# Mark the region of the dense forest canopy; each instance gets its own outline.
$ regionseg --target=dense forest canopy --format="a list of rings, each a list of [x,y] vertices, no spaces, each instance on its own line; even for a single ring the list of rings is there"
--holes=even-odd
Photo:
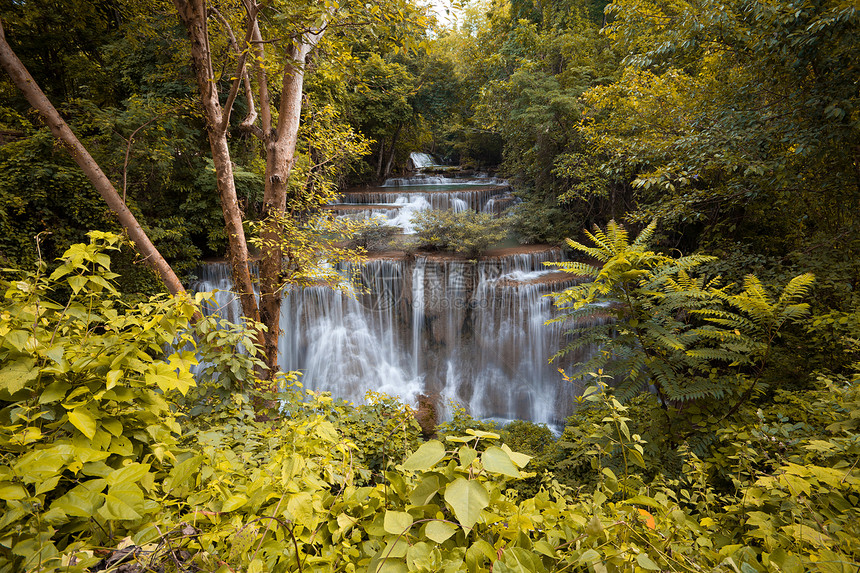
[[[423,1],[192,0],[0,0],[6,69],[14,52],[183,283],[189,286],[202,260],[229,258],[245,321],[236,325],[204,312],[212,294],[169,294],[125,234],[122,223],[9,74],[0,75],[0,540],[0,572],[34,571],[806,571],[849,572],[860,568],[860,294],[860,9],[851,0],[558,0],[475,0],[456,3],[454,22],[439,23]],[[359,406],[303,389],[296,374],[278,372],[276,351],[282,288],[337,281],[334,260],[360,264],[364,250],[393,232],[330,217],[326,208],[343,192],[407,173],[411,152],[431,153],[450,170],[488,170],[510,182],[517,199],[506,213],[425,212],[416,219],[422,244],[475,258],[513,232],[517,242],[562,245],[569,258],[556,266],[585,280],[554,295],[559,321],[574,326],[552,360],[588,347],[596,352],[558,377],[588,387],[559,431],[520,420],[500,427],[459,410],[438,426],[393,397],[373,393]]]

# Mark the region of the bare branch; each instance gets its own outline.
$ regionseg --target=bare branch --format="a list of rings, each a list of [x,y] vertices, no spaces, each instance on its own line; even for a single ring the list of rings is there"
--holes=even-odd
[[[127,186],[127,173],[131,148],[133,144],[134,138],[137,133],[158,119],[181,108],[184,104],[180,104],[155,116],[145,123],[143,124],[133,131],[127,140],[127,147],[124,160],[123,169],[123,175],[122,198],[124,204],[126,202]]]
[[[221,123],[218,127],[219,133],[225,133],[228,128],[233,105],[238,94],[240,82],[244,82],[249,108],[247,117],[243,120],[243,124],[248,123],[253,124],[257,115],[254,105],[252,90],[246,67],[247,49],[240,49],[233,31],[228,21],[215,7],[209,9],[225,28],[231,45],[238,56],[237,68],[233,78],[231,88],[225,105]],[[254,20],[250,20],[243,45],[247,46],[252,37]]]
[[[260,110],[263,138],[264,142],[269,136],[272,129],[271,106],[270,95],[268,89],[268,80],[264,65],[264,57],[265,55],[262,44],[262,37],[256,16],[249,25],[252,30],[252,35],[251,39],[254,50],[255,62],[259,93]]]

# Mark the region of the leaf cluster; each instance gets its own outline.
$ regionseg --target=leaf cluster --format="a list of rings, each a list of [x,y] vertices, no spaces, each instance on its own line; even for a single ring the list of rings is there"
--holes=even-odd
[[[665,407],[706,398],[720,400],[733,396],[747,398],[761,375],[775,340],[785,325],[803,319],[809,312],[809,304],[800,302],[809,292],[814,278],[809,273],[795,277],[776,298],[752,274],[746,278],[742,290],[733,294],[732,285],[720,286],[717,279],[708,281],[690,274],[690,270],[713,259],[702,254],[676,258],[648,250],[648,243],[657,228],[655,220],[631,242],[626,229],[613,221],[604,230],[597,228],[587,235],[595,245],[589,246],[570,240],[568,245],[601,265],[584,262],[555,263],[561,268],[584,276],[583,282],[555,295],[556,304],[564,311],[564,316],[554,319],[571,325],[572,342],[557,355],[590,346],[597,346],[598,350],[571,375],[575,378],[603,369],[612,377],[615,393],[625,400],[651,387]]]
[[[450,210],[446,211],[428,210],[421,211],[414,216],[412,222],[416,230],[419,244],[424,247],[453,251],[471,258],[475,258],[492,246],[502,241],[508,234],[508,218],[498,217],[488,213],[478,213],[468,209],[457,212]]]

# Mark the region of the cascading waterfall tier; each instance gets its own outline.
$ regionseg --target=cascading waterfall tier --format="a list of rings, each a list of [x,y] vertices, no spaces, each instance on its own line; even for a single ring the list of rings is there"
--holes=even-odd
[[[545,296],[575,283],[576,277],[546,268],[544,263],[561,260],[561,252],[557,248],[534,246],[497,251],[473,262],[452,255],[391,253],[343,270],[345,276],[359,276],[351,295],[324,285],[294,288],[285,293],[280,320],[279,362],[284,371],[302,371],[304,386],[353,401],[361,401],[368,390],[384,392],[415,404],[421,393],[434,402],[442,420],[451,416],[450,403],[460,403],[478,418],[521,419],[558,425],[571,411],[579,388],[563,381],[557,369],[582,360],[582,356],[567,355],[563,364],[549,364],[547,359],[564,346],[566,326],[560,323],[545,324],[555,315],[551,299]],[[516,201],[505,181],[448,167],[444,175],[421,173],[386,181],[384,186],[344,192],[339,202],[326,207],[338,216],[379,220],[408,234],[415,231],[411,220],[417,212],[428,209],[481,212],[499,214]],[[228,265],[211,263],[200,270],[197,290],[222,289],[216,298],[222,315],[237,323],[240,315],[238,302],[231,293]],[[428,154],[413,154],[412,161],[417,168],[436,167]]]
[[[380,187],[348,191],[342,194],[339,201],[326,207],[336,215],[358,219],[377,219],[383,224],[400,228],[406,235],[416,232],[411,221],[417,212],[425,210],[451,210],[459,212],[469,209],[478,212],[497,214],[517,202],[506,182],[481,174],[469,173],[465,175],[439,176],[419,173],[410,177],[389,179]]]
[[[560,260],[560,250],[546,247],[519,248],[474,262],[443,255],[396,256],[369,260],[360,266],[358,283],[352,296],[323,285],[290,290],[284,297],[281,316],[280,363],[283,370],[301,370],[305,387],[359,402],[368,390],[381,391],[415,404],[419,393],[434,398],[444,419],[451,403],[460,403],[478,418],[523,419],[555,425],[570,413],[578,389],[562,381],[557,368],[566,364],[548,364],[548,360],[564,343],[564,324],[544,324],[555,314],[550,299],[544,295],[573,284],[577,279],[569,274],[545,269],[543,263]],[[203,267],[198,290],[229,287],[228,265],[215,263]],[[238,316],[238,303],[222,292],[219,299],[226,317]],[[564,363],[576,362],[582,357],[568,356]]]

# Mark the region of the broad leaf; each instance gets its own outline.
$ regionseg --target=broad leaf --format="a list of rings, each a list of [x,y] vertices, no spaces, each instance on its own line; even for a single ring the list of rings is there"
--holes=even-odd
[[[82,407],[78,407],[68,413],[69,421],[88,438],[91,439],[95,436],[97,426],[96,425],[96,421],[92,414],[89,411]]]
[[[490,472],[502,474],[515,478],[519,478],[520,474],[518,470],[507,453],[500,448],[495,446],[491,446],[483,453],[481,459],[485,469]]]
[[[458,477],[455,481],[448,486],[445,492],[444,498],[453,511],[458,520],[464,527],[471,528],[480,518],[481,511],[489,505],[489,496],[484,486],[479,482]]]
[[[384,530],[388,533],[396,535],[402,534],[410,528],[413,522],[413,517],[409,513],[389,510],[385,512],[384,519]]]
[[[455,526],[449,523],[441,521],[430,521],[425,528],[425,533],[426,537],[437,543],[442,543],[451,537],[458,530]]]
[[[36,379],[39,373],[32,358],[22,358],[5,365],[0,370],[0,390],[6,390],[10,395],[14,394],[22,389],[30,382]]]
[[[425,471],[431,468],[437,463],[445,457],[445,449],[442,443],[436,440],[431,440],[423,445],[404,462],[403,468],[407,470],[420,471]]]

